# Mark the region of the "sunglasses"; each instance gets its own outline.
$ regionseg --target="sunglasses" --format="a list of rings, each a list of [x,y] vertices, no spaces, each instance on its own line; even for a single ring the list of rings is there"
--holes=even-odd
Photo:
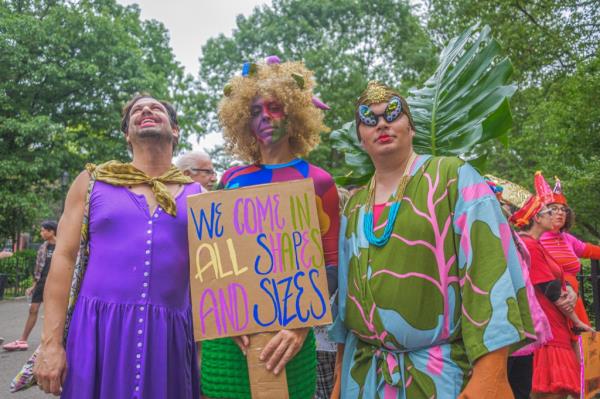
[[[400,98],[394,95],[390,100],[385,110],[382,114],[375,114],[368,105],[363,104],[358,107],[358,115],[360,122],[368,126],[377,126],[380,117],[383,117],[386,122],[390,123],[398,119],[402,114],[402,103]]]

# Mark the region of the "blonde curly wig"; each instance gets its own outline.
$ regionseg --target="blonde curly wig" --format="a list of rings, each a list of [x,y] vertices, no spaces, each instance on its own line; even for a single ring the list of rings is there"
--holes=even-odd
[[[223,129],[226,150],[247,162],[256,163],[261,162],[259,147],[256,139],[250,128],[251,117],[250,110],[253,100],[257,97],[269,98],[280,102],[283,106],[287,121],[287,131],[291,149],[295,156],[301,157],[306,155],[320,143],[320,133],[330,131],[323,123],[324,113],[312,104],[314,82],[312,72],[306,68],[302,62],[269,63],[253,64],[251,72],[246,76],[235,76],[225,85],[224,96],[219,103],[218,112],[219,120]]]

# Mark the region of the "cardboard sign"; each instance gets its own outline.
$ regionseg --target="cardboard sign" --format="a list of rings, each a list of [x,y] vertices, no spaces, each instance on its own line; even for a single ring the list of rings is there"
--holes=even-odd
[[[190,272],[195,340],[203,340],[327,324],[331,323],[325,266],[313,183],[311,178],[295,181],[262,185],[205,193],[188,197],[188,233],[190,256]]]
[[[583,361],[583,368],[581,397],[587,399],[597,398],[600,393],[600,333],[585,332],[580,335],[580,348]]]

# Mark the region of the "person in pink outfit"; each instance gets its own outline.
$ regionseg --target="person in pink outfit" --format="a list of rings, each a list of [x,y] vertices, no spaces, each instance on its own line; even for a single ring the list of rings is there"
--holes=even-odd
[[[549,206],[552,211],[552,230],[544,233],[541,237],[540,241],[544,248],[548,251],[561,267],[565,273],[565,277],[573,289],[578,292],[579,284],[577,276],[581,269],[580,258],[593,259],[600,259],[600,246],[581,241],[569,232],[573,225],[575,220],[575,216],[573,210],[568,206],[566,198],[562,192],[561,181],[557,178],[553,193],[553,201]],[[574,310],[578,318],[585,325],[577,330],[591,330],[591,325],[581,297],[578,297]]]
[[[531,397],[538,399],[565,399],[569,395],[578,397],[580,389],[579,371],[580,367],[576,352],[571,344],[571,332],[573,327],[582,325],[573,311],[576,299],[561,267],[540,243],[540,238],[543,233],[552,230],[552,216],[554,212],[549,206],[553,201],[552,191],[539,171],[535,173],[535,185],[536,193],[529,198],[522,207],[511,216],[510,221],[521,230],[520,236],[527,249],[530,259],[530,279],[535,288],[536,297],[546,315],[551,327],[552,339],[534,351]]]

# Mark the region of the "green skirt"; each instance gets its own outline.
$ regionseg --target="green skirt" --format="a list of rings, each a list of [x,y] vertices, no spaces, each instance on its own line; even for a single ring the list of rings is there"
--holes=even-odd
[[[245,357],[239,348],[231,338],[202,341],[201,362],[201,389],[204,396],[215,399],[251,399],[247,362]],[[316,386],[316,371],[317,365],[315,339],[314,334],[311,329],[300,351],[286,366],[286,374],[290,399],[304,399],[314,397]]]

